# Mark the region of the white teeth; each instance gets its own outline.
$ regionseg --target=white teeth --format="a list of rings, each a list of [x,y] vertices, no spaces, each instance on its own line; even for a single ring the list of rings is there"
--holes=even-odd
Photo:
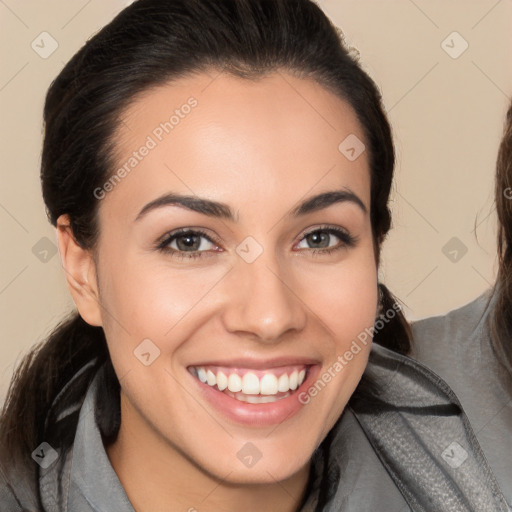
[[[298,385],[298,374],[297,370],[294,370],[290,376],[290,382],[289,380],[290,389],[294,390],[297,389]]]
[[[222,391],[228,387],[228,379],[226,375],[221,371],[220,370],[217,374],[217,386],[220,391]]]
[[[252,396],[261,395],[258,399],[264,397],[271,397],[280,393],[285,393],[296,390],[304,381],[306,376],[306,369],[299,370],[294,370],[291,374],[283,373],[280,377],[276,377],[272,372],[264,373],[261,379],[253,372],[248,372],[242,377],[235,372],[227,374],[219,370],[216,374],[211,369],[202,367],[195,367],[195,371],[197,376],[200,381],[207,384],[212,387],[217,386],[218,390],[233,393],[237,393],[241,392],[245,395]],[[252,403],[266,403],[274,400],[268,400],[266,401],[250,402]],[[251,401],[241,398],[239,398],[244,401]]]
[[[261,396],[249,395],[245,397],[238,397],[239,400],[254,404],[263,403],[271,403],[275,402],[279,399],[278,398],[274,396]]]
[[[233,392],[237,392],[242,391],[242,380],[240,376],[234,373],[233,373],[229,375],[228,380],[228,387],[229,391]]]
[[[197,371],[198,377],[201,382],[206,383],[207,379],[206,374],[206,372],[203,367],[202,369],[201,367],[197,369]]]
[[[287,393],[280,397],[275,396],[249,395],[245,395],[242,393],[233,393],[227,392],[228,395],[235,399],[240,401],[254,404],[267,403],[271,403],[276,402],[281,399],[288,397],[291,393]]]
[[[215,375],[212,371],[208,369],[206,373],[207,383],[207,384],[211,386],[215,386],[217,382],[216,376]]]
[[[278,391],[281,392],[285,392],[289,390],[290,389],[289,382],[289,378],[287,374],[283,374],[279,377],[278,384]]]
[[[242,381],[242,392],[245,394],[256,395],[260,393],[260,382],[258,377],[253,373],[249,372],[244,375]]]
[[[263,395],[273,395],[277,394],[278,390],[278,381],[276,376],[272,374],[265,374],[260,382],[260,393]]]

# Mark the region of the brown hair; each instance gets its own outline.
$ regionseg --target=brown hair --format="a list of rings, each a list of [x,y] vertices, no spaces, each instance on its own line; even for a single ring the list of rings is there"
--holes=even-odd
[[[504,131],[497,158],[495,184],[495,198],[498,217],[498,231],[497,235],[499,268],[496,282],[493,291],[495,295],[495,305],[490,317],[491,342],[498,359],[512,376],[512,101],[506,116]]]

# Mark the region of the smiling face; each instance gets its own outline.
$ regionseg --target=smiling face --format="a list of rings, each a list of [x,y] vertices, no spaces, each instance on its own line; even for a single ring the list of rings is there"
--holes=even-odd
[[[306,466],[312,454],[339,417],[365,369],[370,348],[368,343],[346,364],[333,366],[363,330],[373,325],[377,304],[377,273],[370,220],[370,172],[366,151],[355,160],[347,158],[337,147],[351,134],[364,141],[363,131],[351,106],[316,83],[279,72],[253,81],[230,76],[198,74],[146,92],[127,109],[116,139],[119,180],[111,181],[98,193],[100,234],[95,257],[101,307],[96,314],[104,328],[113,364],[122,387],[122,420],[120,436],[142,454],[197,467],[205,473],[234,482],[273,482],[288,478]],[[316,385],[317,390],[304,406],[306,392]]]

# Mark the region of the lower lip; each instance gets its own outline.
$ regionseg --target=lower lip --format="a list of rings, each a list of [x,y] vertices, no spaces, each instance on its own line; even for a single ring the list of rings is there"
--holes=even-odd
[[[302,409],[303,405],[299,400],[300,393],[308,389],[310,382],[314,381],[315,377],[319,370],[319,365],[314,365],[309,367],[306,378],[299,388],[290,395],[275,402],[259,404],[252,404],[240,401],[226,394],[215,389],[207,384],[203,383],[196,377],[189,373],[190,377],[196,382],[200,392],[215,409],[234,422],[241,424],[253,426],[265,426],[279,424],[292,417]]]

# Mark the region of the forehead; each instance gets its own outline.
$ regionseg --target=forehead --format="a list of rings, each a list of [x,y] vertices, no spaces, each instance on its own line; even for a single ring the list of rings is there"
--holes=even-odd
[[[157,193],[174,192],[193,194],[226,202],[241,210],[251,201],[269,201],[291,205],[307,193],[346,187],[358,194],[369,208],[370,179],[363,130],[351,105],[312,80],[298,78],[284,72],[276,72],[255,81],[213,72],[188,76],[144,92],[124,111],[116,138],[116,171],[124,168],[123,177],[108,196],[106,203],[121,202],[125,208],[152,200]]]

